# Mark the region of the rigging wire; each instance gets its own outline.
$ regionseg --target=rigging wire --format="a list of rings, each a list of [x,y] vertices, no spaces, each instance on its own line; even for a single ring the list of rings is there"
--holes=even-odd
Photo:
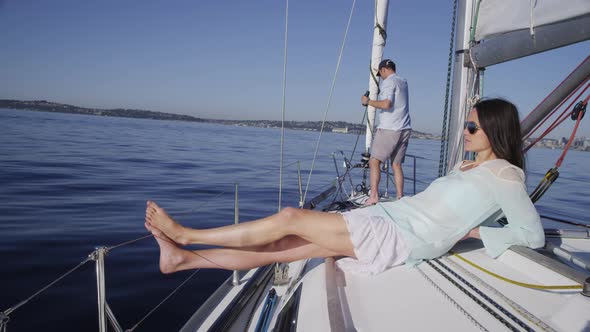
[[[560,175],[560,179],[562,180],[566,180],[580,182],[590,184],[590,181],[582,179],[576,178],[564,177]],[[543,173],[533,172],[527,171],[528,176],[529,175],[533,175],[544,176],[547,174]]]
[[[578,100],[587,89],[590,88],[590,84],[587,84],[585,88],[576,96],[564,110],[542,134],[524,149],[524,152],[527,152],[535,144],[544,138],[548,134],[567,119],[567,117],[571,115],[573,111],[567,112],[572,107],[576,100]],[[588,79],[583,83],[573,92],[560,103],[557,108],[553,111],[539,124],[527,135],[527,138],[531,136],[535,132],[539,129],[542,124],[544,124],[547,119],[554,114],[558,108],[576,92],[582,86],[586,83]],[[587,97],[586,100],[587,103]]]
[[[282,189],[283,167],[284,136],[284,123],[285,119],[286,97],[286,89],[287,67],[287,57],[288,35],[288,7],[289,1],[287,0],[286,1],[285,15],[284,50],[283,80],[282,89],[282,95],[281,128],[280,150],[279,173],[279,186],[278,205],[278,209],[279,213],[281,209],[282,195]]]
[[[590,229],[590,224],[586,224],[562,219],[548,216],[544,215],[540,215],[541,218],[548,219],[556,222],[563,223],[567,224],[581,227]]]
[[[93,259],[90,256],[81,262],[76,266],[65,273],[53,281],[30,296],[26,299],[20,302],[16,305],[4,311],[3,313],[7,316],[9,315],[23,305],[27,303],[32,299],[64,278],[82,266],[89,261]]]
[[[336,80],[339,71],[343,53],[347,36],[352,19],[356,2],[356,0],[353,1],[348,21],[346,27],[343,39],[338,58],[335,72],[333,78],[328,99],[327,103],[326,108],[322,122],[319,135],[314,154],[314,156],[308,177],[304,194],[303,199],[304,203],[307,195],[312,174],[314,169],[322,134],[323,132],[327,116],[330,106],[334,89],[335,88]]]
[[[445,99],[443,117],[443,126],[442,131],[440,155],[439,164],[439,169],[438,176],[441,177],[445,171],[446,167],[447,160],[448,144],[448,133],[447,122],[449,122],[447,117],[449,112],[450,87],[453,63],[453,56],[454,40],[455,30],[457,11],[457,6],[458,0],[454,0],[450,40],[448,61],[447,70],[447,76],[445,94]]]
[[[568,151],[571,144],[574,140],[574,138],[582,118],[583,118],[590,95],[582,101],[578,103],[570,113],[568,113],[576,123],[567,144],[564,149],[561,155],[557,161],[554,167],[549,170],[530,196],[533,203],[539,200],[553,183],[556,181],[559,176],[559,169]],[[532,145],[531,145],[526,149],[528,150]]]
[[[552,92],[547,95],[540,104],[536,106],[534,110],[526,116],[523,122],[527,120],[537,109],[549,99],[551,95],[559,89],[564,83],[570,79],[575,72],[577,72],[588,59],[590,56],[583,61],[558,85],[554,88]],[[556,107],[554,109],[549,115],[545,117],[545,120],[535,126],[529,133],[529,134],[524,137],[524,139],[528,138],[531,134],[531,133],[536,131],[546,120],[549,117],[559,109],[565,101],[566,101],[580,89],[590,78],[587,78],[577,86],[573,91],[568,94],[560,104]]]
[[[579,85],[566,97],[540,122],[526,135],[523,138],[523,140],[530,138],[530,136],[534,133],[552,116],[557,112],[559,108],[577,92],[584,84],[584,83],[588,81],[588,79],[587,79]],[[558,119],[562,117],[563,113],[559,117],[558,115]],[[572,106],[570,104],[566,109],[567,109]],[[530,113],[533,114],[534,110]],[[579,97],[581,94],[577,96]]]
[[[126,332],[131,332],[133,331],[146,319],[158,308],[174,294],[185,284],[198,272],[201,270],[197,269],[188,277],[157,305],[152,309],[141,319],[131,328],[126,330]]]
[[[578,113],[577,116],[576,123],[573,130],[570,138],[561,155],[556,163],[556,167],[560,167],[574,139],[576,133],[579,127],[579,125],[584,114],[585,109],[589,99],[590,99],[590,94],[581,104],[579,103],[578,105],[582,105],[584,111]],[[575,107],[574,110],[571,112],[572,118],[576,115],[574,113],[575,111]]]
[[[152,234],[148,234],[148,235],[143,236],[135,239],[124,242],[120,244],[108,247],[106,249],[107,252],[122,246],[130,244],[147,238],[153,236]]]
[[[359,131],[356,138],[354,146],[349,159],[350,160],[352,161],[354,157],[358,143],[358,142],[360,138],[361,132],[359,129]],[[367,117],[367,121],[371,122],[370,121],[368,118],[368,106],[365,106],[364,112],[363,113],[363,117],[361,121],[361,124],[363,124],[365,120],[365,117]]]

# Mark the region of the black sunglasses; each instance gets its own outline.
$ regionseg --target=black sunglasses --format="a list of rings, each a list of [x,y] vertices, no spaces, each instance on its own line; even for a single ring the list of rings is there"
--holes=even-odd
[[[477,130],[481,129],[475,122],[471,121],[466,121],[464,127],[465,128],[466,128],[471,135],[475,134]]]

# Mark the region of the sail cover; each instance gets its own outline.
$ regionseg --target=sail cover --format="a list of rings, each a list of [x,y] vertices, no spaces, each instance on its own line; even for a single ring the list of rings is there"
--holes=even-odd
[[[471,50],[475,64],[480,68],[559,47],[590,39],[590,0],[490,0],[480,0],[479,10],[475,13],[477,21],[474,38],[475,45]]]
[[[476,40],[480,40],[489,38],[493,36],[513,31],[525,29],[532,30],[540,26],[566,21],[590,13],[590,0],[513,0],[509,1],[503,0],[483,0],[480,5],[476,31]]]

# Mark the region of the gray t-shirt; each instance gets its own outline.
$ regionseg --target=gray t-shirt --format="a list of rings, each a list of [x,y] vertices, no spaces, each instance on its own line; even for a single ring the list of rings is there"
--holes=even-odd
[[[409,113],[409,102],[407,80],[395,74],[393,74],[380,82],[380,92],[378,96],[378,100],[390,99],[392,103],[391,109],[379,109],[379,121],[378,128],[398,131],[406,129],[411,129],[411,121]]]

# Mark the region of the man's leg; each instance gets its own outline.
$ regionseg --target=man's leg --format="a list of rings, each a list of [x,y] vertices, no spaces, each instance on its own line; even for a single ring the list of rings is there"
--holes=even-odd
[[[399,199],[404,196],[403,195],[404,181],[403,169],[401,164],[399,163],[392,162],[392,168],[394,175],[394,181],[396,188],[396,198]]]
[[[369,162],[370,176],[370,194],[369,198],[364,205],[371,205],[377,203],[379,200],[379,185],[381,173],[381,161],[374,158],[370,158]]]
[[[394,173],[394,180],[396,188],[396,198],[399,199],[404,195],[403,189],[404,187],[404,178],[402,166],[405,156],[411,133],[411,130],[402,130],[399,134],[394,150],[391,156],[392,164],[392,169]]]

